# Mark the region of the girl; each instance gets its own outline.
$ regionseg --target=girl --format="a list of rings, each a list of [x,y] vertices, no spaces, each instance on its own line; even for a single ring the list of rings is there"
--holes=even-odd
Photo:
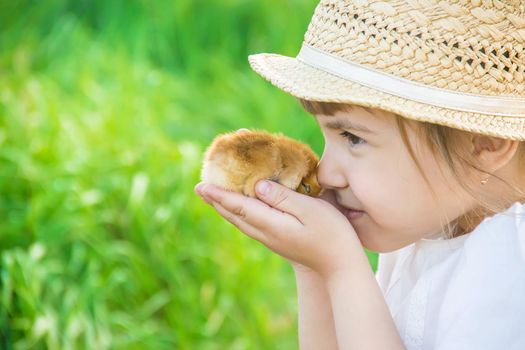
[[[325,0],[317,6],[298,57],[293,58],[272,54],[250,55],[250,65],[273,84],[296,97],[317,120],[325,138],[325,150],[318,166],[318,179],[324,190],[321,198],[306,197],[276,183],[261,181],[256,186],[258,200],[202,183],[195,190],[225,218],[248,235],[290,261],[296,274],[299,308],[299,340],[302,349],[525,349],[525,142],[525,35],[524,6],[518,1],[399,1]],[[377,274],[373,274],[362,246],[380,253]]]

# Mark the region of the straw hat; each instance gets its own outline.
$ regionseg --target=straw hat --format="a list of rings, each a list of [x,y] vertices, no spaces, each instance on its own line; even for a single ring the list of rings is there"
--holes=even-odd
[[[342,0],[322,0],[316,9],[305,36],[301,50],[295,58],[274,54],[262,53],[249,56],[250,65],[258,73],[274,85],[296,97],[316,101],[350,103],[387,110],[411,119],[431,122],[478,133],[516,140],[525,140],[525,2],[517,0],[394,0],[390,1]]]

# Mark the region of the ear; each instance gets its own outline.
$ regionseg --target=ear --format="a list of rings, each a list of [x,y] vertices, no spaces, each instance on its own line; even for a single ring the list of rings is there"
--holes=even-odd
[[[483,135],[474,135],[472,138],[472,143],[473,157],[478,160],[479,167],[488,172],[494,172],[506,165],[515,155],[519,145],[519,141],[504,139],[501,138]]]

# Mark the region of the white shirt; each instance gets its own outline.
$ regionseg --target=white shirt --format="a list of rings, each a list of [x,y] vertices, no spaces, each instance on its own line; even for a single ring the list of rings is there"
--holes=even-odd
[[[393,252],[380,254],[376,276],[400,335],[407,349],[437,349],[441,350],[486,349],[525,350],[525,205],[517,202],[504,212],[484,219],[471,233],[450,239],[424,239]]]

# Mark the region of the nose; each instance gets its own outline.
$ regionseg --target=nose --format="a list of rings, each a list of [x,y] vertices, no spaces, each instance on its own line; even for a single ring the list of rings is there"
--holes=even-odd
[[[327,189],[332,189],[343,188],[347,186],[347,182],[342,170],[343,166],[338,160],[334,152],[330,153],[326,148],[321,159],[319,162],[317,170],[317,175],[318,181],[322,188]]]

